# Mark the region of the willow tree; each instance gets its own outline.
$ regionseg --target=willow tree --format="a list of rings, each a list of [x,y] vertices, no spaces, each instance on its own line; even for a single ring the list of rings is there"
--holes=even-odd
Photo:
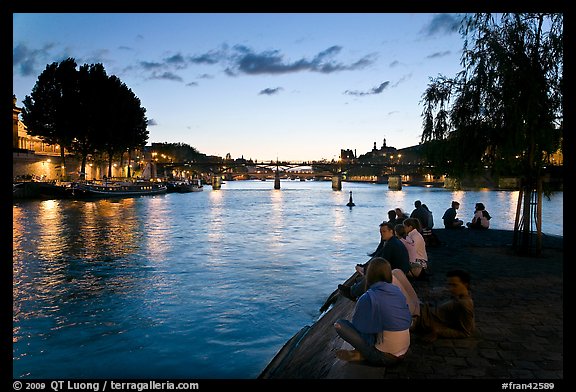
[[[561,144],[563,127],[563,14],[532,13],[526,14],[507,14],[498,15],[486,14],[467,15],[463,18],[460,31],[465,41],[461,61],[463,68],[453,79],[442,76],[432,79],[421,99],[424,103],[422,141],[443,141],[442,145],[455,173],[473,173],[486,166],[497,173],[518,173],[521,179],[514,229],[514,246],[519,254],[530,254],[535,249],[537,254],[541,253],[542,169],[548,162],[549,153],[556,151]],[[534,225],[537,233],[535,247],[532,242]]]

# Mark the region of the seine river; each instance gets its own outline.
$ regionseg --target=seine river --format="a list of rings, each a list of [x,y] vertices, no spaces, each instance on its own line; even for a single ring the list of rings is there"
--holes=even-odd
[[[343,183],[343,191],[332,191],[330,182],[282,180],[280,190],[273,190],[273,181],[226,182],[218,192],[206,185],[203,192],[93,201],[55,200],[13,202],[13,377],[18,378],[120,378],[255,379],[289,338],[319,317],[319,308],[337,285],[350,276],[356,263],[366,261],[379,242],[378,224],[387,218],[387,211],[398,206],[410,213],[417,198],[432,209],[436,227],[442,226],[440,217],[453,199],[461,203],[458,217],[467,222],[472,218],[475,202],[483,202],[492,216],[491,228],[513,229],[518,191],[451,191],[439,188],[407,187],[393,192],[384,184]],[[544,198],[543,232],[563,236],[563,192]],[[346,207],[351,190],[355,207]]]

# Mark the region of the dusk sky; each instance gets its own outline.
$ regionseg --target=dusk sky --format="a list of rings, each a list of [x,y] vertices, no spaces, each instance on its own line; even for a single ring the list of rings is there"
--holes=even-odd
[[[259,160],[313,160],[337,158],[342,148],[355,150],[360,155],[372,149],[374,142],[380,147],[385,137],[388,146],[402,148],[418,144],[422,130],[422,97],[430,78],[441,74],[452,78],[461,69],[460,60],[463,41],[457,29],[461,14],[345,13],[232,13],[144,14],[129,13],[43,14],[15,13],[13,17],[13,91],[20,107],[25,96],[30,94],[38,77],[48,64],[73,57],[78,65],[102,63],[109,75],[116,75],[139,97],[149,122],[149,144],[155,142],[180,142],[188,144],[206,154]]]

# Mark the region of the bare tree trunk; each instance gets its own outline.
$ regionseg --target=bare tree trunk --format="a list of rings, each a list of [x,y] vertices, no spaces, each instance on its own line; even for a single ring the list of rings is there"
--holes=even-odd
[[[542,184],[542,178],[539,176],[537,179],[537,203],[536,218],[537,236],[537,240],[536,255],[540,256],[542,249],[542,197],[543,193]]]
[[[521,180],[521,181],[518,198],[516,212],[514,228],[513,243],[513,247],[516,251],[517,250],[519,245],[518,242],[518,238],[520,230],[520,218],[522,207],[522,203],[524,191],[524,179]]]

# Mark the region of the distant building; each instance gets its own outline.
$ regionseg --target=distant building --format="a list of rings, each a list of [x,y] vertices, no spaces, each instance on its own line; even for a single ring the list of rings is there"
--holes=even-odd
[[[16,102],[17,100],[15,95],[13,95],[13,150],[26,150],[35,154],[41,155],[56,156],[60,156],[60,146],[48,144],[42,141],[39,137],[30,135],[27,128],[24,123],[20,120],[19,116],[22,110],[22,109],[16,106]]]
[[[340,158],[343,161],[356,159],[356,152],[349,149],[341,149]]]

